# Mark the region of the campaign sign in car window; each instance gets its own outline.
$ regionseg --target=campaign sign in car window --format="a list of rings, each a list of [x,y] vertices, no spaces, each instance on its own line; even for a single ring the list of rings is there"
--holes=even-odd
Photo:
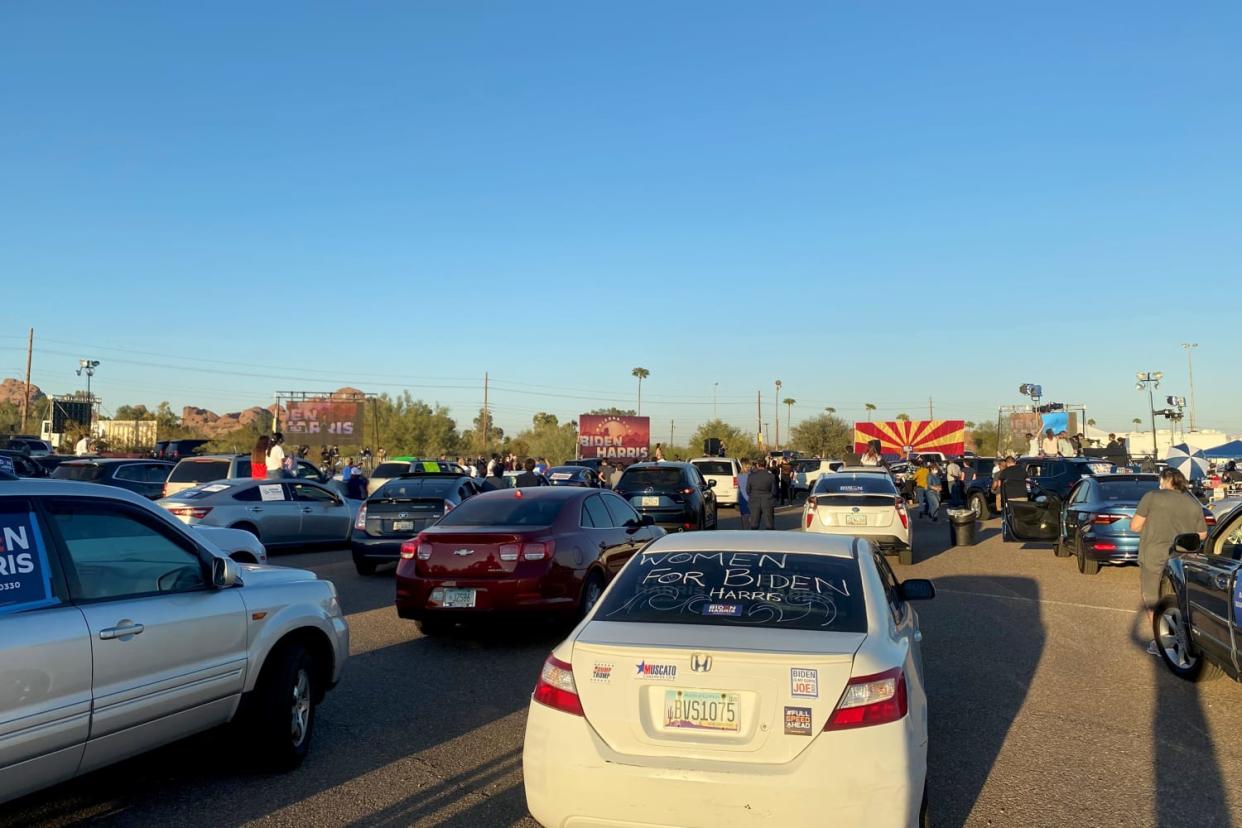
[[[791,553],[705,552],[645,552],[634,557],[620,573],[594,618],[599,621],[726,625],[843,632],[866,632],[867,625],[858,563],[851,559]]]
[[[45,546],[36,517],[25,504],[13,507],[0,507],[0,614],[26,610],[59,603],[52,593],[50,569]]]

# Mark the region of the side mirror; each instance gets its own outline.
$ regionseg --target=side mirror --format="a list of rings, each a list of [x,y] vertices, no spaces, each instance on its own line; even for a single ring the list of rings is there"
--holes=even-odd
[[[929,600],[935,597],[935,589],[932,581],[925,579],[909,579],[900,584],[899,589],[902,599],[908,601]]]
[[[1198,552],[1202,546],[1198,533],[1184,533],[1176,536],[1173,543],[1173,553],[1186,554]]]
[[[707,480],[707,482],[708,488],[713,488],[717,486],[717,481],[713,479]]]
[[[212,564],[212,586],[218,589],[225,589],[237,585],[240,581],[240,569],[236,561],[226,557],[215,557]]]

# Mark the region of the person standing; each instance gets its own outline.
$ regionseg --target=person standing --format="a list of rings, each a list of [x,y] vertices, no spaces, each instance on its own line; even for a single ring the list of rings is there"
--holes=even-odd
[[[949,462],[946,469],[949,505],[954,509],[963,505],[964,488],[962,466],[955,458]]]
[[[1057,454],[1062,457],[1073,457],[1077,455],[1072,441],[1067,431],[1061,431],[1057,437]]]
[[[1002,509],[1009,500],[1019,500],[1026,499],[1028,495],[1025,469],[1010,455],[1006,460],[1006,467],[997,475],[999,482],[998,490],[1000,497],[1000,505]]]
[[[882,457],[874,445],[869,445],[866,452],[860,459],[860,464],[864,466],[878,466],[882,464]]]
[[[941,487],[943,483],[942,472],[937,462],[933,461],[930,466],[927,481],[926,497],[927,505],[927,511],[933,522],[937,522],[941,501]]]
[[[527,458],[523,465],[524,471],[517,476],[515,482],[516,487],[520,488],[525,487],[534,487],[543,485],[543,480],[541,476],[536,473],[536,461],[532,458]]]
[[[912,475],[914,482],[916,498],[920,505],[919,517],[924,517],[928,516],[928,504],[927,493],[930,470],[927,465],[919,461],[915,461],[916,465]]]
[[[657,443],[654,449],[654,460],[657,462],[663,461],[665,458],[664,451],[661,443]]]
[[[266,466],[267,458],[267,453],[270,446],[270,439],[265,435],[260,435],[257,439],[254,447],[251,453],[251,479],[265,479],[267,476],[267,470]]]
[[[738,507],[740,519],[740,526],[744,529],[749,527],[750,521],[750,511],[747,490],[747,483],[751,467],[750,460],[744,460],[741,465],[741,472],[738,478]]]
[[[509,482],[504,475],[504,467],[503,463],[499,461],[498,455],[495,455],[498,461],[490,466],[487,476],[483,480],[482,487],[484,491],[492,491],[501,490],[509,488]]]
[[[1196,533],[1201,541],[1207,538],[1207,527],[1202,505],[1188,492],[1189,486],[1186,477],[1177,469],[1167,468],[1160,473],[1159,488],[1143,495],[1130,522],[1131,529],[1140,535],[1139,553],[1141,597],[1147,613],[1148,629],[1152,627],[1154,609],[1160,598],[1159,589],[1164,567],[1174,540],[1178,534]],[[1157,642],[1153,639],[1147,647],[1148,654],[1159,655]]]
[[[792,466],[786,458],[783,458],[777,469],[780,505],[785,505],[792,502],[791,492],[792,472]]]
[[[599,474],[602,487],[611,489],[612,465],[605,459],[600,462]]]
[[[275,432],[272,436],[266,456],[266,474],[269,479],[279,479],[287,476],[285,468],[286,455],[283,448],[284,436],[282,432]]]
[[[362,469],[351,457],[342,471],[342,475],[345,482],[346,498],[357,500],[365,500],[367,496],[367,482]],[[348,471],[348,477],[344,476]]]
[[[842,448],[842,455],[841,459],[846,467],[851,467],[860,465],[860,456],[853,447],[848,445]]]
[[[777,484],[776,479],[768,469],[766,459],[761,458],[756,462],[756,467],[748,477],[746,490],[751,512],[750,529],[759,529],[762,522],[768,530],[774,529],[774,506]]]
[[[1028,433],[1025,435],[1028,444],[1027,451],[1028,456],[1039,456],[1040,452],[1040,446],[1039,442],[1033,433]]]
[[[1047,428],[1041,446],[1040,456],[1051,457],[1056,457],[1058,453],[1058,441],[1051,428]]]

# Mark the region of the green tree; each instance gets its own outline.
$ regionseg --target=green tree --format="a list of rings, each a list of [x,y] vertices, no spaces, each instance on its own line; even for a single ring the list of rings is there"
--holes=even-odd
[[[724,445],[728,454],[734,457],[745,457],[756,451],[757,445],[754,435],[727,423],[717,418],[701,424],[690,437],[688,450],[693,456],[697,456],[703,445],[708,439],[719,439]],[[666,456],[672,456],[671,452],[666,451]]]
[[[852,445],[853,439],[853,430],[848,422],[832,414],[825,413],[816,417],[804,420],[791,430],[791,445],[797,450],[804,453],[825,458],[837,457],[843,449]]]
[[[911,418],[909,414],[903,412],[898,414],[897,414],[895,419],[898,421],[910,421]]]
[[[1090,418],[1087,421],[1087,425],[1091,427],[1095,427],[1097,423],[1096,419]]]
[[[1132,419],[1132,423],[1136,426],[1141,426],[1142,422],[1141,418],[1137,417],[1136,417]]]
[[[874,404],[869,402],[865,403],[865,407],[867,414],[867,420],[871,422],[872,414],[878,407]]]
[[[155,413],[148,410],[146,406],[142,404],[134,405],[121,405],[115,410],[113,419],[124,421],[133,420],[138,421],[155,419]]]
[[[444,406],[438,405],[432,406],[421,400],[414,399],[408,390],[397,396],[382,394],[374,400],[373,420],[378,426],[378,436],[370,442],[386,447],[388,456],[412,455],[433,458],[441,453],[456,453],[461,446],[455,423]]]
[[[782,404],[785,404],[787,408],[787,415],[786,432],[789,433],[791,426],[791,416],[792,406],[796,403],[796,399],[787,397],[782,400]]]
[[[584,413],[589,415],[606,416],[636,416],[637,412],[633,409],[624,409],[614,406],[603,408],[597,408]]]
[[[463,449],[474,454],[481,454],[485,452],[498,452],[502,450],[505,436],[503,430],[495,425],[494,415],[487,417],[489,439],[483,440],[483,431],[485,416],[485,410],[481,408],[473,421],[473,428],[462,432],[460,444]]]
[[[512,442],[511,449],[522,455],[546,459],[555,466],[577,456],[578,428],[575,422],[561,424],[555,415],[540,411],[532,419],[532,427],[519,433]]]
[[[987,422],[974,426],[969,431],[971,440],[977,453],[982,456],[995,456],[998,451],[999,442],[996,423]]]
[[[650,371],[642,367],[636,367],[632,369],[632,376],[636,377],[638,381],[638,388],[637,405],[636,409],[639,414],[641,413],[641,390],[643,380],[650,376]]]

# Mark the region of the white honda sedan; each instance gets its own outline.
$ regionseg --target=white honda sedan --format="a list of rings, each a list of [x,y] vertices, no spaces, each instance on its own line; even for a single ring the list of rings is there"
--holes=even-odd
[[[903,826],[926,825],[927,709],[917,616],[909,602],[934,596],[934,585],[923,579],[899,583],[884,558],[864,539],[820,534],[725,532],[668,535],[653,542],[629,561],[590,613],[545,662],[530,704],[523,754],[525,792],[530,813],[547,828],[623,825],[629,828],[719,828],[759,825]]]

